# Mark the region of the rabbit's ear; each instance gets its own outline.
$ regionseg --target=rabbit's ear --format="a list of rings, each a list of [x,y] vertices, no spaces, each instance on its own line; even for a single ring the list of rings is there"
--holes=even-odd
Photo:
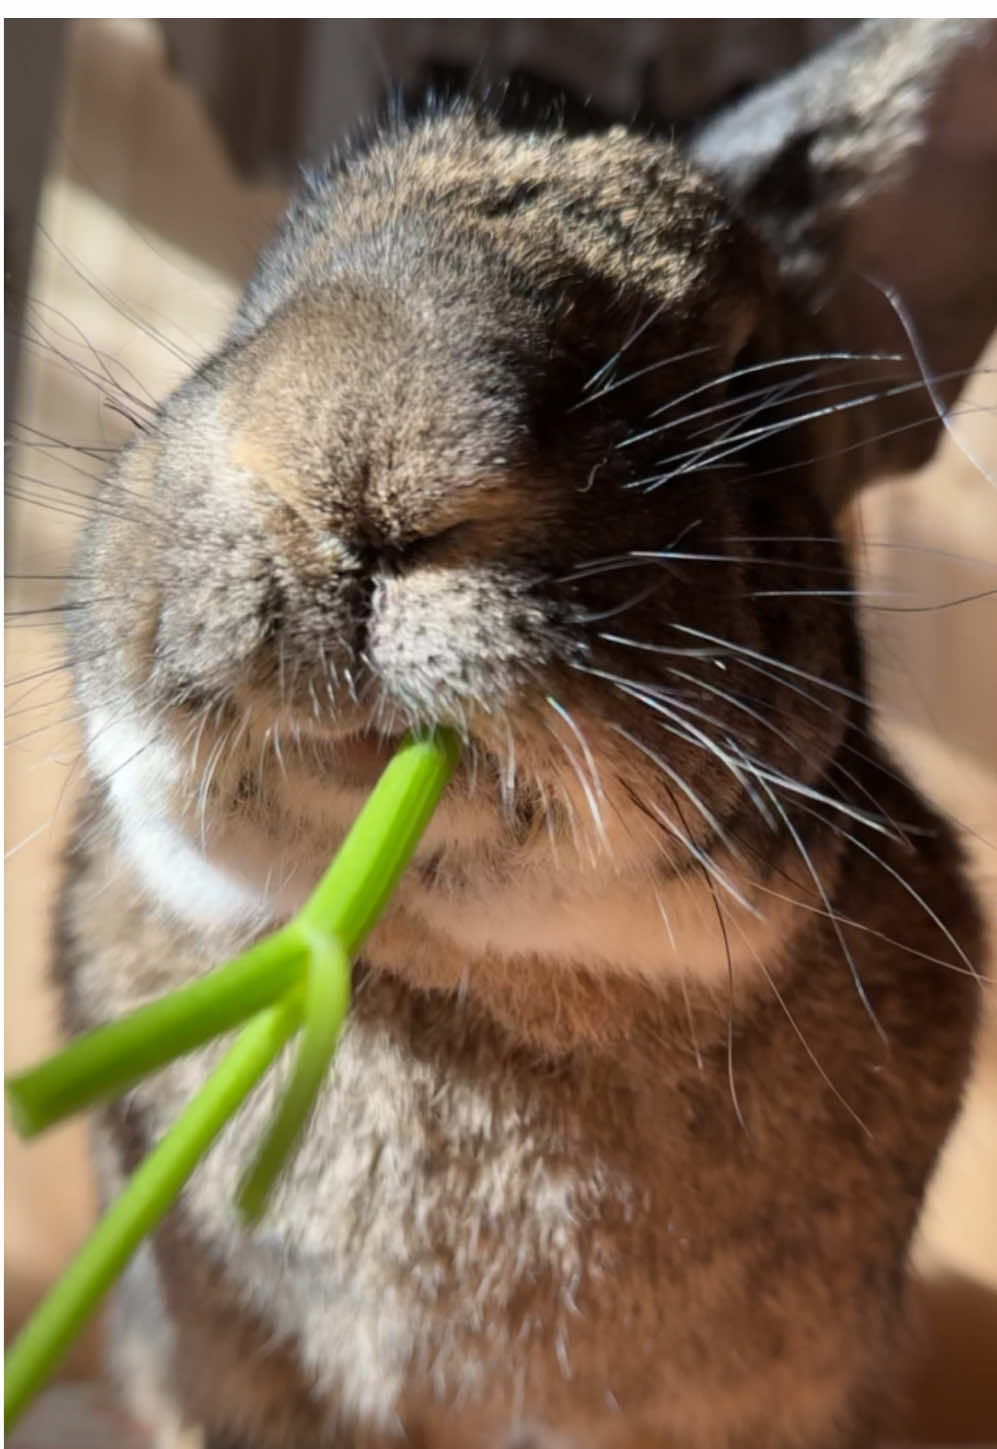
[[[997,25],[990,21],[866,21],[793,72],[708,122],[690,144],[694,160],[707,169],[768,242],[787,285],[799,290],[800,304],[822,311],[841,345],[855,351],[901,352],[932,379],[935,403],[950,404],[997,322]],[[914,467],[930,455],[942,425],[928,388],[912,388],[863,411],[866,460],[851,481],[889,469]]]

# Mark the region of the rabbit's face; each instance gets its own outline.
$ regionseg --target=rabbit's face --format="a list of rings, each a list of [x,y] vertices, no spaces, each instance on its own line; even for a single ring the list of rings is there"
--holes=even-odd
[[[169,401],[156,427],[123,457],[85,548],[101,575],[131,582],[81,612],[81,675],[90,712],[91,761],[126,812],[148,811],[239,881],[264,879],[281,903],[307,890],[404,730],[449,722],[467,743],[461,772],[427,840],[440,890],[466,878],[475,859],[491,880],[528,872],[704,877],[743,846],[742,873],[770,850],[797,792],[816,789],[862,685],[845,569],[814,479],[834,415],[815,417],[840,364],[790,319],[760,246],[715,190],[671,150],[617,133],[576,141],[499,136],[470,119],[448,118],[386,142],[312,185],[263,265],[225,350]]]

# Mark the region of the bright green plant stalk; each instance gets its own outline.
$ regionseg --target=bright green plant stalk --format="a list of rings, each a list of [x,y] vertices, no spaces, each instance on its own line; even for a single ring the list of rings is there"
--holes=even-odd
[[[349,1003],[350,963],[341,944],[322,936],[317,936],[305,985],[304,1025],[294,1071],[270,1128],[254,1162],[244,1177],[237,1196],[237,1204],[245,1221],[252,1224],[262,1216],[273,1184],[299,1140],[329,1065]]]
[[[457,761],[457,744],[450,731],[438,731],[427,739],[410,741],[399,750],[384,771],[329,869],[297,917],[284,928],[200,979],[141,1008],[121,1020],[95,1029],[36,1067],[7,1081],[7,1098],[15,1126],[21,1135],[34,1135],[66,1117],[120,1093],[152,1071],[248,1019],[302,977],[315,931],[339,940],[349,957],[355,954],[382,911],[423,832]]]
[[[205,976],[142,1007],[122,1019],[89,1032],[37,1066],[9,1079],[5,1089],[13,1123],[21,1137],[33,1136],[61,1120],[122,1092],[150,1073],[249,1019],[282,995],[303,973],[309,949],[306,938],[288,926]]]
[[[9,1428],[44,1383],[93,1309],[141,1242],[163,1217],[204,1152],[255,1085],[301,1021],[301,993],[295,993],[281,1003],[262,1012],[243,1031],[206,1084],[132,1176],[70,1266],[45,1299],[5,1357],[4,1408],[5,1428]]]
[[[426,827],[458,760],[458,747],[455,736],[448,730],[438,730],[429,738],[412,740],[398,751],[383,772],[337,856],[297,918],[300,923],[338,938],[349,956],[354,956],[381,914]]]
[[[302,910],[286,927],[202,979],[78,1040],[62,1052],[7,1084],[14,1123],[25,1136],[127,1088],[142,1076],[253,1016],[223,1061],[131,1179],[5,1357],[5,1425],[9,1427],[41,1387],[84,1322],[145,1235],[162,1219],[209,1145],[308,1013],[308,1030],[290,1086],[257,1159],[244,1180],[240,1203],[247,1216],[260,1211],[307,1118],[349,1002],[349,963],[388,901],[455,767],[459,751],[453,733],[441,729],[426,739],[406,742],[389,763],[333,863]]]

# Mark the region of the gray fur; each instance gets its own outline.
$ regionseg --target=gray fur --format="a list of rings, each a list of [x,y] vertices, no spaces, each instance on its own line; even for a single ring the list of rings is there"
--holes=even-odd
[[[87,715],[89,788],[71,850],[58,953],[70,1025],[92,1026],[198,974],[294,909],[317,879],[402,729],[445,719],[464,736],[463,764],[356,972],[354,1006],[303,1149],[259,1229],[241,1228],[231,1204],[240,1167],[267,1124],[278,1082],[265,1082],[224,1134],[130,1278],[129,1308],[148,1293],[150,1366],[134,1369],[137,1399],[166,1384],[175,1400],[164,1419],[202,1424],[212,1449],[527,1449],[859,1449],[886,1424],[903,1349],[905,1261],[925,1185],[958,1104],[977,1010],[980,927],[951,836],[869,736],[858,631],[828,508],[881,467],[882,406],[787,419],[784,397],[754,395],[794,358],[836,350],[838,317],[808,312],[779,238],[810,247],[828,288],[881,183],[910,160],[943,68],[973,37],[947,25],[865,29],[806,73],[747,106],[775,172],[787,133],[804,122],[827,204],[776,230],[757,209],[757,174],[723,121],[699,142],[710,177],[667,144],[629,136],[508,135],[467,107],[383,134],[308,183],[250,287],[228,342],[118,461],[85,541],[81,573],[103,581],[74,613],[78,689]],[[140,1159],[203,1079],[222,1044],[170,1067],[105,1115],[111,1179]],[[815,214],[836,217],[829,252],[811,249]],[[748,452],[730,438],[768,422]]]

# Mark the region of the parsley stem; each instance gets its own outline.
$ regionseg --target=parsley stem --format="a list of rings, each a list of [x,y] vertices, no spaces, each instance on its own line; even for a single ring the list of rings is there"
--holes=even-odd
[[[241,1032],[233,1046],[171,1128],[138,1167],[71,1264],[47,1296],[5,1356],[4,1413],[8,1428],[49,1376],[96,1305],[129,1260],[139,1243],[164,1217],[198,1161],[298,1027],[301,1016],[301,995],[295,991],[279,1004],[263,1011]]]

